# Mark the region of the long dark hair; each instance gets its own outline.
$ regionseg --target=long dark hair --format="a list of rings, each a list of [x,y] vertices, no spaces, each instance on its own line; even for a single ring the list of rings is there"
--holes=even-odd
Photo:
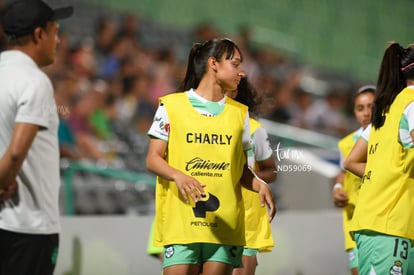
[[[406,48],[402,47],[398,42],[392,42],[387,48],[384,54],[381,64],[377,84],[377,91],[372,114],[372,125],[378,129],[384,124],[385,119],[385,115],[388,111],[395,98],[406,86],[407,79],[411,79],[414,78],[414,46],[412,45]]]
[[[214,57],[216,60],[220,60],[223,55],[226,54],[225,59],[231,59],[234,55],[237,50],[242,58],[241,52],[239,48],[232,40],[225,38],[215,38],[210,40],[209,40],[202,44],[198,43],[193,44],[188,57],[188,61],[186,73],[185,77],[183,81],[179,86],[178,91],[185,91],[191,88],[197,88],[202,78],[206,71],[207,62],[210,57]]]
[[[257,107],[260,102],[260,99],[256,90],[253,86],[248,80],[247,77],[242,77],[239,84],[237,87],[238,92],[236,97],[235,100],[247,106],[250,113],[256,116],[258,115],[257,112]]]

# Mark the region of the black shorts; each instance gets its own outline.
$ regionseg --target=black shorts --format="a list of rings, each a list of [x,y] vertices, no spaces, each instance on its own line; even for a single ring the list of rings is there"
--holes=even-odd
[[[58,255],[59,239],[59,234],[27,234],[17,233],[0,229],[0,275],[11,275],[9,274],[20,275],[28,274],[35,275],[52,275],[54,271]]]

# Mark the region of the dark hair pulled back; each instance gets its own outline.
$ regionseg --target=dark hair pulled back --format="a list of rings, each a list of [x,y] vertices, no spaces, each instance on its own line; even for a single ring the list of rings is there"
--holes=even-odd
[[[184,91],[188,90],[192,88],[197,88],[203,76],[206,72],[208,59],[212,57],[219,61],[224,55],[226,59],[231,59],[234,55],[236,51],[240,53],[241,59],[242,57],[241,52],[239,48],[232,40],[225,38],[215,38],[210,40],[209,40],[202,44],[198,43],[193,44],[189,54],[188,59],[187,68],[185,77],[183,81],[179,87],[179,91]]]
[[[377,91],[372,114],[372,125],[378,129],[384,124],[385,116],[394,100],[397,95],[406,87],[407,79],[414,79],[414,46],[411,45],[406,48],[402,47],[398,42],[391,42],[385,51],[381,64],[377,84]]]

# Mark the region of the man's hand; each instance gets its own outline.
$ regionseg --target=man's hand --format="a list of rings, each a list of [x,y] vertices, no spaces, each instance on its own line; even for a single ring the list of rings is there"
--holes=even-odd
[[[5,188],[7,189],[0,189],[0,202],[4,202],[11,198],[16,191],[17,187],[17,181],[14,181]]]

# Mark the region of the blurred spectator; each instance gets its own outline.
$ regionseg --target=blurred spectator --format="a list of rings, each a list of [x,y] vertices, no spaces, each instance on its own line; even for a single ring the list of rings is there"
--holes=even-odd
[[[239,26],[238,31],[238,45],[241,50],[242,51],[244,56],[247,54],[252,58],[256,56],[257,54],[257,49],[253,46],[252,35],[253,37],[254,33],[252,30],[252,26],[248,24],[243,24]]]
[[[70,45],[71,41],[71,37],[70,33],[63,31],[59,31],[59,38],[60,42],[57,47],[56,52],[56,58],[54,63],[44,68],[43,70],[52,78],[57,75],[59,75],[63,74],[67,70],[70,63],[71,51]]]
[[[109,140],[113,138],[112,122],[115,117],[116,113],[115,106],[115,100],[113,96],[109,93],[109,85],[104,80],[98,79],[93,82],[91,92],[92,96],[95,103],[96,109],[90,114],[89,119],[89,123],[96,137],[100,139],[105,141]]]
[[[302,75],[297,71],[295,70],[290,72],[285,80],[274,90],[272,95],[273,99],[270,112],[267,118],[280,122],[285,123],[289,122],[292,118],[290,108],[292,100],[293,102],[294,93],[299,86],[300,76]]]
[[[124,35],[117,35],[110,45],[108,53],[104,57],[101,65],[98,71],[98,77],[108,80],[112,79],[117,75],[120,70],[122,61],[133,57],[137,50],[134,43],[132,43],[129,37]]]
[[[178,83],[176,83],[176,79],[173,78],[175,74],[175,59],[173,54],[170,50],[166,49],[161,49],[157,52],[156,57],[150,71],[151,81],[149,85],[149,92],[152,104],[157,107],[158,103],[158,98],[167,94],[168,93],[175,92]]]
[[[96,76],[96,72],[97,66],[95,58],[95,52],[92,41],[86,39],[81,41],[81,43],[74,48],[71,53],[70,58],[70,65],[77,78],[81,79],[81,81],[87,81]]]
[[[249,25],[244,24],[239,27],[238,32],[237,43],[240,49],[243,54],[243,68],[246,74],[249,79],[249,82],[256,86],[258,83],[260,72],[260,68],[256,58],[257,51],[253,46],[252,40],[251,40],[253,33]]]
[[[195,27],[193,31],[194,37],[193,42],[203,43],[215,37],[221,36],[220,31],[215,27],[214,23],[207,21],[203,21],[198,23]]]
[[[55,97],[57,111],[59,118],[58,137],[60,153],[60,157],[75,161],[79,160],[83,158],[81,153],[77,145],[77,142],[74,134],[67,120],[70,114],[70,109],[69,102],[71,94],[68,90],[69,90],[71,86],[69,82],[71,81],[70,77],[64,75],[59,77],[52,79],[54,83],[55,89],[54,97]]]
[[[75,96],[71,98],[70,109],[70,114],[68,118],[68,122],[69,126],[72,130],[76,141],[76,145],[86,158],[92,161],[97,162],[97,161],[106,162],[108,161],[104,153],[100,150],[99,145],[97,141],[97,137],[95,136],[89,123],[89,117],[96,109],[96,107],[92,93],[89,93],[88,90],[79,92]]]
[[[316,100],[312,104],[308,109],[305,114],[306,118],[306,122],[310,129],[319,132],[338,137],[345,135],[350,129],[349,123],[349,119],[345,116],[344,111],[346,101],[343,94],[336,91],[332,91],[328,93],[326,97]]]
[[[292,101],[289,106],[289,117],[288,123],[294,126],[302,128],[310,128],[306,117],[308,110],[312,105],[313,99],[312,95],[310,93],[306,92],[300,87],[295,90]]]
[[[129,75],[122,78],[122,93],[120,97],[116,99],[115,105],[115,109],[116,113],[115,118],[116,122],[122,125],[121,128],[130,127],[132,119],[136,111],[138,104],[138,94],[142,86],[148,87],[147,79],[144,78],[137,75]]]
[[[104,57],[109,53],[110,47],[112,43],[116,36],[118,27],[116,21],[113,17],[107,16],[103,16],[97,19],[94,36],[95,59],[99,68],[103,62]]]
[[[270,74],[266,73],[261,73],[258,79],[258,82],[257,89],[259,92],[262,99],[262,104],[258,106],[259,112],[261,116],[268,118],[272,113],[275,108],[275,98],[274,94],[278,91],[280,83],[273,77]]]
[[[120,36],[124,37],[129,38],[130,41],[135,47],[140,48],[139,40],[140,34],[140,25],[139,18],[134,14],[130,13],[126,13],[121,15],[121,19],[119,31],[118,32]]]

